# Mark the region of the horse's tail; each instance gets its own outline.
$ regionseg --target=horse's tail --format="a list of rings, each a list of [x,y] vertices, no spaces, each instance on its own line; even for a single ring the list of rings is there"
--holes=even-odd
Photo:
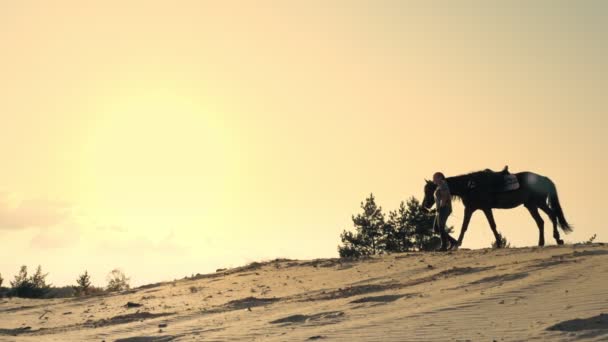
[[[568,223],[565,217],[562,209],[560,203],[555,184],[547,177],[550,186],[549,193],[549,204],[552,210],[555,212],[559,225],[566,234],[573,232],[573,227]]]

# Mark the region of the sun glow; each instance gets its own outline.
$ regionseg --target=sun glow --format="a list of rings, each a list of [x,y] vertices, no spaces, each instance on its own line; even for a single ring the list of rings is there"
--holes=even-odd
[[[608,121],[605,91],[608,87],[608,27],[605,4],[574,6],[569,4],[465,6],[447,0],[439,6],[416,6],[395,0],[379,6],[374,2],[282,2],[266,7],[254,2],[160,1],[5,1],[1,7],[0,102],[0,155],[4,156],[0,180],[0,251],[12,258],[0,258],[0,272],[7,282],[22,264],[42,265],[54,285],[70,285],[79,271],[95,272],[93,283],[102,286],[106,272],[120,266],[137,285],[267,258],[335,258],[342,230],[353,228],[351,216],[360,212],[359,203],[372,192],[386,215],[411,196],[422,198],[424,181],[438,170],[449,176],[487,168],[538,172],[554,180],[567,216],[577,227],[568,242],[584,241],[596,233],[603,239],[601,210],[608,184],[590,176],[608,167]],[[538,228],[525,208],[494,212],[498,229],[516,246],[536,245]],[[483,214],[474,214],[463,248],[487,247],[495,239]],[[458,233],[463,220],[462,203],[456,202],[448,223]],[[188,250],[189,256],[178,255],[175,250]]]
[[[87,141],[83,148],[83,194],[92,205],[101,210],[120,214],[115,219],[132,227],[177,226],[196,216],[204,217],[210,215],[216,202],[220,202],[231,185],[236,161],[230,135],[216,113],[190,99],[149,92],[142,95],[111,101],[111,105],[102,107]]]

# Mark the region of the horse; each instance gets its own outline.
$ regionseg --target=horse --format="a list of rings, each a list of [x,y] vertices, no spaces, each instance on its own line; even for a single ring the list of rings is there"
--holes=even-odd
[[[459,237],[456,243],[449,248],[457,248],[461,246],[471,218],[475,211],[482,210],[486,217],[496,240],[496,246],[500,248],[502,243],[501,235],[497,231],[492,209],[510,209],[515,208],[523,204],[537,224],[539,231],[538,246],[544,246],[545,242],[544,235],[544,221],[539,213],[539,209],[548,215],[553,225],[553,237],[558,245],[563,245],[564,241],[560,237],[558,226],[567,234],[573,231],[572,227],[567,221],[561,207],[556,187],[552,180],[547,177],[531,172],[520,172],[512,175],[516,177],[519,184],[517,189],[505,191],[497,187],[506,174],[510,174],[506,166],[502,172],[494,172],[488,169],[458,176],[445,178],[451,193],[454,197],[461,200],[464,205],[464,217]],[[424,189],[424,199],[422,203],[424,208],[429,209],[434,205],[434,193],[437,187],[432,181],[427,180]],[[442,231],[442,249],[447,249],[448,237]]]

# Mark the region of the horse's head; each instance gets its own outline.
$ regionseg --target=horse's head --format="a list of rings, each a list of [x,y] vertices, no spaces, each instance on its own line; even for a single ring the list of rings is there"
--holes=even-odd
[[[431,208],[434,202],[434,193],[437,187],[437,186],[433,181],[427,180],[424,189],[424,198],[422,204],[424,208],[429,209]]]

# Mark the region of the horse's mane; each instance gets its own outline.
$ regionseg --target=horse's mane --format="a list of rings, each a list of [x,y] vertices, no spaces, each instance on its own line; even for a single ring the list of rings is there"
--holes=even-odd
[[[489,169],[484,169],[486,170],[475,171],[460,175],[446,178],[460,190],[459,193],[462,193],[469,189],[469,182],[474,182],[476,190],[477,189],[485,187],[489,187],[492,185],[493,177],[496,177],[496,173]],[[462,195],[458,195],[453,193],[453,197],[462,200]]]
[[[489,169],[484,169],[486,170],[474,171],[453,177],[448,177],[451,178],[463,178],[476,180],[480,180],[490,178],[493,174],[494,176],[494,171],[493,171]]]

